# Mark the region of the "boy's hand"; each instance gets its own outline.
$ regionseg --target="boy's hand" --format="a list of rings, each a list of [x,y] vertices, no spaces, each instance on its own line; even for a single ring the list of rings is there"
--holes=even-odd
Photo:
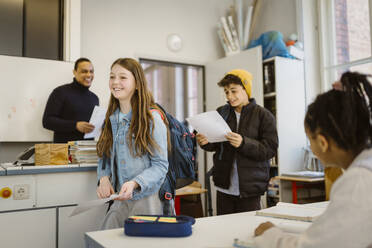
[[[241,144],[243,140],[242,136],[239,134],[232,132],[230,132],[226,135],[225,136],[226,138],[233,147],[238,148]]]
[[[208,144],[209,142],[207,138],[207,137],[202,134],[198,133],[197,135],[196,133],[197,143],[201,146]]]

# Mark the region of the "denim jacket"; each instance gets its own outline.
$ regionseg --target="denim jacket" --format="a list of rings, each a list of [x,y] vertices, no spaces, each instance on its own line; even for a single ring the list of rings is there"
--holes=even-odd
[[[167,129],[160,115],[155,111],[152,112],[155,124],[154,127],[153,137],[160,149],[154,149],[154,155],[147,154],[140,157],[134,157],[130,154],[129,145],[127,141],[127,133],[128,133],[132,116],[131,110],[123,119],[119,120],[119,109],[118,109],[110,116],[113,138],[113,145],[111,149],[111,157],[106,159],[100,157],[97,172],[98,180],[104,176],[110,176],[114,190],[119,189],[126,182],[133,180],[137,182],[141,187],[133,191],[133,200],[138,200],[146,196],[152,195],[158,191],[164,180],[168,170],[167,149]],[[116,159],[117,168],[114,168],[114,159]],[[103,171],[103,162],[107,163]]]

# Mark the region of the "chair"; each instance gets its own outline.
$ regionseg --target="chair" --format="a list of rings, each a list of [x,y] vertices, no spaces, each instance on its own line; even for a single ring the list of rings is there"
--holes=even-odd
[[[327,201],[329,200],[331,188],[334,182],[343,174],[343,170],[340,168],[336,168],[328,167],[324,169],[325,182],[326,200]]]

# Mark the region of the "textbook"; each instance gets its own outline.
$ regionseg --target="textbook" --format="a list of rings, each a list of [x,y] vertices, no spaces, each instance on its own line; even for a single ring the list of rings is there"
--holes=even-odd
[[[304,221],[308,222],[312,222],[324,212],[326,208],[324,207],[309,206],[305,205],[280,202],[276,206],[256,211],[256,215],[261,216],[272,217],[286,219]]]

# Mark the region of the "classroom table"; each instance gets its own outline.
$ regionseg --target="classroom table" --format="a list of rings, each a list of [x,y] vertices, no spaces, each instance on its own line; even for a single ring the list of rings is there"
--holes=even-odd
[[[133,237],[125,235],[123,228],[114,229],[102,231],[91,232],[85,233],[86,248],[99,248],[103,247],[110,248],[134,248],[143,247],[162,248],[166,247],[189,248],[213,248],[225,248],[232,247],[235,238],[244,241],[252,240],[255,228],[261,223],[266,221],[270,221],[277,225],[294,225],[300,228],[305,229],[312,224],[308,222],[297,221],[275,218],[259,216],[255,216],[255,211],[235,214],[198,218],[193,226],[192,235],[188,237],[178,238],[143,237]]]
[[[301,188],[305,188],[312,187],[313,184],[324,184],[324,177],[316,178],[310,178],[291,176],[277,176],[274,178],[282,180],[290,181],[292,185],[292,202],[294,203],[298,203],[297,190],[297,189]],[[298,182],[303,183],[302,185],[298,185]]]

